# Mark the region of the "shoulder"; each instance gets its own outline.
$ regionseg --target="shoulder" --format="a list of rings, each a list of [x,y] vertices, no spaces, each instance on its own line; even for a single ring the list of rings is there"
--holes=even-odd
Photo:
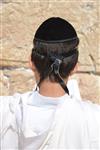
[[[83,112],[85,117],[85,120],[86,128],[88,132],[88,136],[90,140],[91,146],[92,147],[94,147],[98,145],[99,144],[100,134],[99,135],[100,127],[100,106],[99,104],[95,104],[88,100],[84,101],[86,102],[82,102],[82,104],[81,104],[83,108]]]
[[[81,100],[80,100],[75,99],[71,101],[75,101],[73,103],[73,107],[72,105],[74,112],[74,116],[76,116],[76,119],[80,120],[80,123],[83,123],[84,121],[85,125],[87,125],[88,131],[91,133],[89,134],[94,133],[92,134],[97,133],[98,135],[98,130],[100,130],[100,106],[99,104],[95,104],[93,103],[89,100]]]
[[[30,91],[23,94],[17,93],[13,94],[15,95],[9,96],[0,96],[0,108],[1,118],[2,126],[0,127],[1,131],[2,134],[3,130],[3,129],[7,129],[5,131],[7,130],[9,126],[13,126],[13,128],[15,128],[16,120],[15,122],[16,118],[16,111],[19,110],[20,110],[20,106],[22,106],[19,104],[24,103],[22,104],[26,103],[26,100],[28,100],[31,94],[35,92],[32,91]]]
[[[94,115],[92,113],[96,114],[100,114],[100,105],[98,104],[96,104],[89,100],[84,100],[78,101],[80,100],[75,100],[77,104],[77,106],[78,104],[80,108],[81,107],[84,113],[90,114]]]
[[[2,114],[6,114],[5,113],[7,114],[7,112],[9,112],[14,113],[16,109],[16,107],[18,107],[20,103],[24,103],[22,104],[26,103],[26,102],[29,98],[34,92],[35,91],[29,91],[27,92],[22,94],[20,93],[15,93],[14,95],[10,96],[0,96],[0,102],[1,106],[0,104],[1,109],[0,107]]]
[[[95,104],[88,100],[79,100],[75,98],[71,98],[67,99],[64,103],[62,107],[62,112],[63,110],[65,114],[70,113],[71,117],[77,120],[77,119],[81,121],[83,121],[83,120],[90,123],[90,124],[94,124],[96,123],[100,125],[100,118],[99,120],[100,116],[100,106],[99,104]]]
[[[88,124],[92,126],[93,125],[96,127],[97,124],[100,130],[100,105],[98,104],[96,104],[90,101],[91,100],[85,100],[87,101],[82,101],[81,103],[83,110],[84,113],[87,119]]]
[[[73,106],[74,104],[74,106],[77,110],[77,107],[81,109],[82,111],[87,112],[91,111],[96,112],[100,112],[100,105],[98,104],[96,104],[89,100],[81,100],[73,97],[72,99],[71,97],[71,102]]]

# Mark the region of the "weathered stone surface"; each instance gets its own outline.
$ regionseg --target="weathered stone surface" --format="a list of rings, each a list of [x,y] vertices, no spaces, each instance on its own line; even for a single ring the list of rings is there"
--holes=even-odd
[[[19,61],[15,60],[11,61],[13,60],[2,59],[1,61],[0,59],[0,68],[7,68],[5,67],[9,68],[10,67],[15,68],[20,66],[21,67],[27,67],[28,69],[28,65],[30,63],[27,61]]]
[[[19,92],[23,93],[27,91],[32,90],[34,87],[35,82],[34,75],[31,70],[23,68],[19,68],[21,69],[14,69],[10,70],[6,69],[8,70],[3,70],[3,73],[1,81],[2,90],[1,91],[1,95],[11,95],[17,92]],[[4,90],[7,89],[6,91]]]
[[[0,71],[0,95],[9,95],[9,80],[5,75],[4,77],[3,71]]]
[[[85,100],[90,100],[95,103],[100,103],[100,76],[95,75],[91,74],[86,74],[88,73],[82,74],[81,73],[79,74],[73,75],[72,78],[77,79],[79,86],[81,95],[84,101]]]
[[[96,64],[96,70],[97,74],[99,74],[100,76],[100,65],[98,64]]]
[[[78,1],[78,6],[76,2],[76,1],[46,1],[28,1],[28,0],[24,2],[23,0],[17,2],[21,2],[19,3],[15,3],[15,1],[11,1],[6,1],[4,2],[8,2],[3,4],[2,18],[3,30],[3,38],[2,36],[3,42],[2,53],[2,57],[5,61],[12,60],[12,62],[8,64],[12,65],[13,61],[13,60],[22,61],[27,61],[29,56],[31,52],[33,35],[37,28],[40,23],[47,18],[51,16],[58,16],[63,17],[71,22],[76,28],[78,32],[80,39],[80,48],[79,46],[80,53],[80,57],[79,59],[82,65],[84,64],[93,66],[93,61],[92,61],[90,56],[91,54],[97,64],[98,60],[98,55],[99,51],[98,46],[98,33],[99,29],[98,24],[99,17],[98,15],[99,7],[97,1]],[[15,63],[18,65],[20,64]],[[96,39],[95,37],[96,34]]]
[[[3,0],[0,3],[0,16],[1,22],[0,27],[1,31],[0,40],[0,67],[3,71],[0,83],[1,91],[1,95],[10,95],[16,92],[25,92],[33,88],[35,81],[34,77],[32,73],[27,71],[28,69],[28,62],[32,47],[33,47],[32,42],[34,34],[37,28],[43,21],[49,17],[56,16],[62,17],[66,19],[71,22],[76,29],[78,33],[80,39],[79,52],[80,50],[79,61],[80,66],[79,71],[80,73],[73,77],[77,78],[80,86],[80,90],[83,98],[90,99],[96,102],[100,102],[100,96],[99,92],[100,88],[100,49],[100,27],[99,23],[100,17],[100,5],[99,0],[58,0],[16,0]],[[22,69],[20,68],[25,67]]]

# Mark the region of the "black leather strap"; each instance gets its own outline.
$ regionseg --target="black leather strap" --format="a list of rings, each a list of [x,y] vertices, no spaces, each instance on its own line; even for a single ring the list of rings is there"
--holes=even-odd
[[[59,58],[56,56],[48,56],[49,59],[53,61],[53,62],[49,68],[44,72],[44,76],[41,77],[39,83],[36,85],[39,87],[42,81],[48,76],[49,76],[50,72],[51,74],[53,71],[56,76],[59,83],[66,93],[69,94],[69,91],[64,81],[60,75],[59,71],[60,67],[60,65],[62,62],[67,63],[68,59],[69,58],[76,54],[77,52],[78,54],[77,48],[73,49],[73,50],[68,52],[63,59],[60,59],[60,56]],[[42,59],[43,59],[47,56],[41,54],[33,49],[33,54],[40,57]],[[36,89],[37,91],[37,88]]]
[[[43,77],[41,77],[39,83],[37,84],[36,91],[38,86],[39,87],[41,83],[45,78],[45,77],[51,73],[53,70],[57,78],[59,83],[66,93],[69,95],[69,91],[66,85],[61,77],[59,73],[59,70],[60,64],[62,61],[58,59],[55,60],[55,61],[45,73]]]
[[[71,40],[71,42],[75,40],[76,40],[80,39],[78,37],[74,37],[72,38],[61,40],[53,40],[49,41],[45,40],[42,40],[38,38],[34,38],[34,40],[44,43],[51,43],[51,44],[55,43],[59,43],[70,42]]]
[[[69,91],[64,81],[60,75],[59,71],[61,63],[62,63],[62,60],[58,59],[56,59],[52,65],[52,66],[54,73],[55,74],[57,78],[59,83],[66,93],[69,94]]]

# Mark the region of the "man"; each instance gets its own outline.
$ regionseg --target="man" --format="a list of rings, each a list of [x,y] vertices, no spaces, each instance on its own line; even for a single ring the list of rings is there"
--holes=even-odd
[[[2,111],[3,113],[1,130],[2,148],[8,149],[8,148],[25,150],[52,149],[99,149],[100,127],[99,114],[100,116],[100,106],[93,104],[90,102],[85,102],[78,100],[75,96],[71,96],[68,88],[66,85],[68,81],[70,76],[74,73],[77,67],[78,57],[79,54],[78,49],[79,39],[76,32],[74,28],[70,23],[65,20],[61,18],[56,17],[52,17],[43,22],[37,30],[34,37],[33,43],[34,47],[32,51],[30,63],[31,68],[34,72],[37,84],[36,90],[29,92],[25,93],[7,97],[3,97],[3,105],[7,102],[8,104],[6,109],[6,113]],[[9,114],[7,117],[7,110]]]

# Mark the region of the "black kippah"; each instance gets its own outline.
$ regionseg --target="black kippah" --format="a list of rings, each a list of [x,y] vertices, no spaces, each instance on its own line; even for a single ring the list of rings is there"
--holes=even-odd
[[[70,23],[63,19],[58,17],[54,17],[50,18],[45,21],[40,25],[35,34],[35,39],[46,42],[54,42],[59,41],[57,42],[61,41],[64,41],[77,38],[77,34],[74,28]]]

